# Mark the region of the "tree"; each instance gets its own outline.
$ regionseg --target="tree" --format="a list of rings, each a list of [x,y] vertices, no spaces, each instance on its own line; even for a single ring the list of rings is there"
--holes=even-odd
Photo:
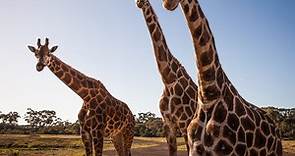
[[[18,118],[20,118],[20,114],[19,116],[18,112],[10,112],[5,116],[7,116],[7,120],[9,124],[13,125],[17,125],[18,121]]]
[[[41,120],[40,119],[40,123],[39,126],[41,127],[52,126],[53,123],[57,117],[56,116],[56,112],[52,110],[41,110],[43,111],[39,111],[38,114],[39,115]]]
[[[268,107],[264,107],[266,108],[261,108],[268,113],[266,114],[275,121],[280,130],[283,137],[286,138],[294,139],[295,137],[295,108],[288,109],[282,108]]]
[[[32,110],[34,109],[28,108],[24,118],[26,122],[30,125],[32,129],[36,129],[37,131],[41,128],[45,128],[56,125],[55,124],[55,121],[58,121],[58,118],[56,116],[56,112],[52,110],[48,110],[36,111]]]
[[[16,112],[10,112],[7,114],[3,114],[1,111],[0,118],[2,120],[2,124],[5,124],[16,125],[18,121],[18,118],[20,118],[19,114]]]
[[[2,120],[2,124],[6,124],[8,119],[8,118],[7,114],[0,114],[0,119]]]
[[[156,118],[154,113],[148,112],[146,113],[138,113],[138,118],[136,118],[135,132],[135,136],[156,137],[154,136],[163,136],[163,131],[164,133],[163,127],[163,123],[161,118]]]
[[[31,108],[27,108],[27,111],[24,118],[27,123],[32,127],[30,128],[37,128],[37,126],[40,120],[38,117],[38,115],[37,111],[35,111],[32,109]]]
[[[150,112],[146,112],[148,113],[138,113],[139,117],[137,118],[137,122],[140,123],[145,123],[149,120],[155,118],[155,114]]]

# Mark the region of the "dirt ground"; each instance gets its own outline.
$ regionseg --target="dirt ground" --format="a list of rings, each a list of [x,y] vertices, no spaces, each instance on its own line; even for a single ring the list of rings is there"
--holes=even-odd
[[[143,148],[132,149],[132,156],[167,156],[168,154],[168,149],[166,144],[162,143],[162,144],[153,147]],[[111,150],[113,151],[105,151],[104,154],[106,156],[114,156],[116,155],[115,151]],[[295,156],[295,153],[292,153],[284,152],[283,156]],[[180,151],[179,153],[178,151],[178,156],[187,156],[186,152]]]
[[[80,136],[60,135],[40,135],[36,136],[22,135],[0,135],[0,156],[84,156],[84,147],[81,141]],[[166,142],[164,138],[137,137],[135,137],[132,147],[132,156],[168,156],[168,148]],[[289,140],[291,141],[283,141],[284,152],[285,150],[284,156],[295,156],[295,141]],[[111,141],[105,138],[104,145],[104,156],[117,156]],[[185,143],[183,138],[177,138],[178,146],[178,156],[187,156]]]

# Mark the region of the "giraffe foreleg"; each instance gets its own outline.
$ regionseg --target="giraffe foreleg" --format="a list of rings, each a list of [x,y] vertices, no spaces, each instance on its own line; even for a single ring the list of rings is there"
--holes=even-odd
[[[81,131],[82,141],[83,143],[85,148],[86,156],[92,156],[93,154],[92,138],[90,134],[90,133],[85,130],[84,131],[81,127]]]
[[[95,156],[102,156],[103,148],[103,143],[104,139],[103,134],[103,130],[101,129],[96,129],[98,130],[93,130],[92,133],[92,140],[94,148],[95,154]]]
[[[169,155],[170,156],[177,156],[177,150],[176,135],[176,130],[173,126],[169,126],[166,122],[164,125],[164,127],[165,135],[167,143],[168,143]]]

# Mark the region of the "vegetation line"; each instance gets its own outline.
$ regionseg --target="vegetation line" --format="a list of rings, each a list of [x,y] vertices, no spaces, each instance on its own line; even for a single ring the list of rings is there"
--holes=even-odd
[[[55,110],[43,110],[39,111],[28,108],[26,113],[23,117],[27,123],[26,125],[19,125],[17,120],[21,117],[18,112],[10,112],[6,114],[0,111],[0,134],[29,134],[32,136],[30,137],[38,136],[38,134],[72,134],[72,137],[80,140],[80,136],[73,136],[75,135],[79,135],[80,130],[79,121],[72,123],[68,121],[63,121],[61,118],[57,117]],[[261,108],[266,111],[271,118],[276,122],[281,131],[282,135],[284,139],[295,139],[295,108],[290,109],[269,107]],[[145,113],[139,113],[135,116],[136,120],[135,132],[135,136],[150,137],[163,137],[163,124],[162,119],[157,117],[154,113],[149,112]],[[65,139],[70,137],[68,135]],[[52,137],[60,138],[56,136]],[[18,137],[22,137],[21,135]]]

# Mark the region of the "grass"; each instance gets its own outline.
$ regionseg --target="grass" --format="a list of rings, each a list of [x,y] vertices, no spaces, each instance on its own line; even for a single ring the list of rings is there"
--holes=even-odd
[[[290,140],[292,141],[289,140],[287,141],[283,141],[283,143],[284,151],[290,153],[295,153],[295,140]]]
[[[32,136],[28,135],[0,135],[0,156],[27,156],[25,155],[34,156],[47,155],[70,156],[79,156],[84,155],[84,148],[80,136],[68,135],[36,135]],[[143,153],[153,149],[160,149],[166,146],[166,142],[165,138],[139,137],[135,137],[135,139],[132,147],[133,151],[138,151]],[[284,141],[283,143],[284,151],[290,153],[295,153],[295,141]],[[104,144],[104,151],[114,151],[114,147],[109,139],[105,139]],[[186,151],[186,147],[184,143],[184,138],[177,138],[178,146],[178,151]]]
[[[80,136],[68,135],[36,135],[32,136],[28,135],[14,135],[9,134],[5,135],[0,135],[0,156],[5,155],[28,155],[32,156],[43,155],[63,155],[80,156],[84,154],[84,147],[82,142]],[[162,141],[158,141],[151,138],[143,138],[139,137],[134,140],[133,149],[142,148],[146,148],[155,146],[159,145]],[[115,149],[110,139],[104,138],[104,151],[115,150]]]

